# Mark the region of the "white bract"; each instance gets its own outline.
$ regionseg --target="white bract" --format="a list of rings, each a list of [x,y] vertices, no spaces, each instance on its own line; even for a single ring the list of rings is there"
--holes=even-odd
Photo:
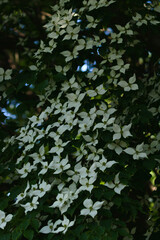
[[[97,86],[95,90],[87,90],[87,93],[89,97],[94,97],[98,95],[102,95],[106,93],[106,89],[105,91],[103,84],[99,85],[98,88]]]
[[[98,128],[106,130],[108,125],[110,125],[114,123],[115,119],[114,117],[110,118],[109,119],[110,115],[109,114],[105,114],[103,118],[101,123],[97,123],[94,127],[93,130],[97,129]]]
[[[11,79],[12,69],[7,69],[6,71],[2,68],[0,68],[0,82],[2,82],[4,80],[10,80]]]
[[[133,76],[129,78],[129,82],[127,82],[123,80],[122,80],[117,84],[120,86],[125,89],[124,90],[124,91],[137,90],[138,90],[138,85],[135,83],[136,79],[135,73]]]
[[[55,168],[56,172],[55,170],[54,174],[58,174],[70,168],[71,165],[68,163],[68,155],[65,159],[61,160],[60,161],[60,162],[55,164]]]
[[[88,73],[87,76],[89,79],[96,80],[97,78],[98,77],[99,77],[103,74],[104,70],[102,69],[99,70],[98,68],[95,68],[91,71],[93,72]]]
[[[38,189],[34,191],[34,195],[38,196],[39,198],[43,197],[46,193],[47,192],[51,189],[51,184],[47,184],[43,179],[42,183],[40,183]]]
[[[113,160],[111,161],[107,161],[107,159],[103,156],[105,155],[102,155],[102,159],[96,163],[97,167],[102,171],[104,172],[106,168],[111,168],[114,164],[118,163],[117,162]]]
[[[57,139],[59,140],[55,141],[55,147],[52,147],[49,151],[49,153],[57,153],[55,154],[59,155],[63,152],[64,148],[68,143],[68,141],[64,143],[63,143],[61,139]]]
[[[71,40],[69,39],[76,40],[78,37],[78,32],[80,31],[80,27],[79,26],[75,28],[74,28],[70,26],[69,25],[66,29],[67,34],[65,36],[63,39],[64,40]]]
[[[29,182],[27,182],[27,186],[24,192],[19,194],[20,195],[17,195],[15,204],[16,204],[20,201],[26,197],[27,193],[28,190],[30,186]]]
[[[94,203],[93,202],[91,199],[86,199],[83,203],[83,204],[85,207],[85,209],[82,209],[80,214],[83,215],[90,215],[93,219],[97,214],[97,210],[99,210],[102,206],[104,202],[105,201],[99,202],[101,201],[98,201]]]
[[[6,215],[6,213],[0,210],[0,228],[3,229],[5,228],[6,224],[12,220],[13,216],[14,215],[10,214]]]
[[[130,35],[133,35],[133,30],[130,29],[130,23],[128,23],[124,26],[116,25],[116,26],[120,33],[120,37],[122,34]]]
[[[21,205],[25,210],[25,215],[28,211],[32,211],[33,209],[37,209],[37,208],[39,204],[38,200],[38,196],[34,197],[33,196],[32,202],[29,202],[25,204],[21,204]]]
[[[105,182],[107,183],[103,184],[109,188],[114,189],[114,191],[118,194],[120,194],[122,190],[127,186],[125,185],[120,183],[119,177],[119,173],[117,174],[116,175],[114,179],[114,182]]]
[[[92,16],[86,15],[86,17],[89,23],[86,27],[87,28],[95,28],[97,25],[99,21],[98,20],[93,18]]]
[[[23,165],[23,168],[19,169],[16,169],[17,171],[21,176],[21,178],[25,178],[28,174],[29,173],[33,170],[36,170],[37,169],[36,166],[32,165],[28,162],[28,163]]]
[[[45,226],[42,228],[40,228],[42,229],[38,232],[46,234],[51,233],[54,231],[54,225],[52,221],[53,220],[49,220],[47,224],[47,226]]]
[[[125,64],[123,60],[121,59],[117,59],[117,65],[113,66],[112,69],[116,71],[120,71],[121,73],[125,74],[126,70],[128,70],[130,65],[131,64]]]
[[[144,152],[143,147],[144,143],[138,145],[137,144],[136,149],[130,147],[125,149],[124,152],[125,152],[130,155],[133,155],[133,159],[137,160],[141,158],[147,158],[147,154]]]
[[[78,54],[78,51],[75,47],[72,52],[71,52],[67,50],[60,53],[65,57],[65,61],[68,62],[75,58],[77,58]]]
[[[126,138],[130,136],[132,136],[132,135],[129,130],[130,130],[131,126],[131,124],[123,126],[124,127],[121,127],[117,124],[113,124],[113,131],[115,132],[113,136],[113,140],[116,140],[121,138],[122,137]]]
[[[66,216],[64,216],[63,221],[59,220],[61,221],[57,220],[59,221],[58,224],[59,225],[60,224],[62,225],[55,230],[54,229],[54,233],[56,233],[63,232],[61,233],[65,234],[69,227],[73,226],[75,222],[75,220],[71,221],[69,219],[68,220]]]
[[[79,192],[80,191],[84,190],[85,192],[85,190],[91,192],[94,187],[93,183],[95,182],[96,178],[96,176],[90,178],[89,179],[87,178],[81,178],[80,181],[79,181],[82,186],[79,188]]]

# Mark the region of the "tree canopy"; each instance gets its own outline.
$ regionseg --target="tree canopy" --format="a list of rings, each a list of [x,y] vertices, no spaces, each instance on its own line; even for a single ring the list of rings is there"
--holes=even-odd
[[[0,108],[1,112],[0,145],[1,149],[0,160],[0,239],[5,240],[31,239],[64,240],[133,240],[154,240],[159,239],[160,235],[159,227],[160,223],[160,200],[159,196],[160,176],[159,170],[160,160],[159,152],[160,148],[160,106],[160,67],[159,63],[160,47],[159,17],[160,13],[159,1],[99,0],[86,0],[82,1],[68,0],[52,1],[48,0],[18,1],[0,0],[0,64]]]

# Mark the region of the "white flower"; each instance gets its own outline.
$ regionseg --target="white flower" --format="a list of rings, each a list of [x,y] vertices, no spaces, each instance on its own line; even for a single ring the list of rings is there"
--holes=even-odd
[[[91,118],[87,118],[82,121],[79,121],[79,126],[78,135],[82,133],[82,132],[86,132],[90,130],[90,129],[93,124],[93,120],[89,119]]]
[[[85,140],[87,143],[86,145],[89,146],[89,145],[93,145],[94,146],[98,144],[98,140],[97,139],[98,135],[98,131],[96,131],[96,132],[93,136],[87,135],[82,135]]]
[[[70,93],[65,96],[67,97],[69,101],[68,102],[68,107],[70,108],[74,107],[75,109],[75,111],[76,113],[81,105],[81,102],[85,96],[85,93],[80,93],[79,89],[78,91],[77,89],[76,93]]]
[[[68,193],[70,200],[71,204],[73,201],[73,200],[78,198],[78,194],[77,185],[74,181],[72,184],[71,183],[67,189],[67,187],[62,189],[62,193]]]
[[[61,90],[66,92],[69,88],[75,89],[79,89],[80,87],[76,81],[74,80],[76,80],[75,77],[76,76],[71,76],[73,77],[68,80],[70,81],[64,81],[66,82],[62,83],[62,87]]]
[[[47,135],[52,138],[56,141],[56,142],[60,140],[60,138],[64,131],[65,133],[66,129],[66,126],[65,125],[61,125],[61,123],[60,122],[56,122],[55,121],[54,126],[58,125],[56,126],[60,126],[57,130],[56,132],[51,132]]]
[[[53,222],[50,220],[48,221],[48,225],[43,227],[44,228],[40,228],[42,229],[38,232],[46,234],[51,233],[53,232],[54,228]]]
[[[35,194],[38,189],[38,184],[33,184],[32,183],[31,188],[28,193],[29,196],[31,197],[37,195]]]
[[[123,34],[129,35],[133,35],[133,32],[130,28],[130,23],[127,23],[124,27],[119,25],[116,25],[117,29],[120,31],[120,35]]]
[[[104,116],[105,114],[109,114],[109,115],[113,114],[116,110],[115,108],[108,108],[106,104],[105,104],[103,101],[99,107],[99,110],[97,110],[97,115],[101,115]]]
[[[83,157],[84,156],[87,154],[87,149],[86,151],[85,146],[86,145],[82,144],[79,149],[76,149],[76,152],[73,153],[73,156],[77,158],[76,159],[77,162],[81,160]]]
[[[62,214],[67,211],[70,206],[71,202],[70,199],[70,195],[67,191],[67,193],[65,192],[63,193],[59,193],[56,198],[56,201],[49,207],[53,208],[58,207],[61,213]]]
[[[143,25],[143,24],[147,25],[147,20],[142,18],[142,16],[138,13],[137,12],[135,17],[134,15],[132,18],[135,22],[136,20],[136,25],[139,27]]]
[[[114,184],[113,182],[106,182],[104,185],[112,189],[114,189],[114,191],[118,194],[120,194],[122,190],[127,186],[125,185],[120,183],[119,177],[119,173],[117,174],[116,175],[114,180]]]
[[[25,208],[25,215],[28,211],[32,211],[33,209],[37,209],[38,204],[39,204],[38,200],[38,196],[34,197],[33,196],[32,202],[29,202],[25,204],[21,204],[22,207]]]
[[[42,183],[39,184],[39,189],[34,191],[34,195],[38,196],[40,198],[44,196],[46,192],[48,192],[51,188],[51,184],[47,184],[43,179]]]
[[[121,59],[117,59],[117,65],[112,67],[113,70],[118,71],[118,70],[122,73],[124,74],[127,69],[129,69],[130,64],[124,64],[124,61]]]
[[[34,164],[42,163],[42,162],[45,158],[45,149],[43,144],[39,149],[39,153],[35,153],[28,155],[34,159]]]
[[[64,40],[71,40],[69,39],[76,40],[78,38],[78,34],[80,30],[80,28],[78,25],[76,28],[70,27],[72,26],[67,26],[66,31],[67,33],[63,39]]]
[[[121,148],[124,148],[128,145],[126,143],[122,141],[116,140],[115,142],[117,143],[111,143],[106,146],[111,150],[115,150],[115,152],[119,155],[122,153],[123,149]]]
[[[114,117],[112,118],[108,118],[111,116],[109,114],[105,114],[103,118],[101,123],[97,123],[94,127],[93,130],[97,129],[98,128],[102,128],[100,129],[104,128],[102,129],[106,130],[108,125],[110,125],[114,123],[115,119]]]
[[[75,222],[75,220],[73,221],[68,221],[70,220],[66,218],[68,217],[64,216],[63,221],[59,221],[58,219],[57,223],[59,224],[54,223],[57,225],[61,224],[63,226],[61,226],[56,230],[54,230],[54,234],[55,233],[63,232],[61,233],[65,234],[69,227],[73,226]],[[56,228],[55,225],[54,228]]]
[[[101,149],[96,149],[94,146],[88,145],[88,147],[91,151],[91,154],[88,155],[87,160],[90,161],[98,161],[100,157],[100,155],[102,155],[104,150],[100,148]]]
[[[102,75],[104,71],[103,69],[98,70],[100,69],[96,68],[95,68],[91,71],[93,72],[88,73],[87,76],[89,79],[96,80],[96,78]]]
[[[84,190],[85,192],[85,190],[90,192],[90,194],[94,186],[93,183],[95,182],[96,178],[94,177],[89,178],[91,179],[85,178],[81,178],[80,181],[79,181],[82,186],[79,188],[79,191]]]
[[[131,127],[131,124],[123,126],[123,127],[118,126],[120,125],[114,124],[113,125],[113,130],[115,133],[113,136],[113,140],[119,139],[123,136],[125,138],[129,137],[127,136],[132,136],[130,132],[129,131]]]
[[[83,168],[79,169],[81,179],[82,178],[86,178],[87,177],[92,178],[90,177],[97,178],[97,173],[95,172],[96,168],[97,167],[95,163],[94,162],[88,170],[86,167],[81,167]]]
[[[87,90],[87,94],[91,97],[94,97],[98,95],[102,95],[105,94],[106,90],[104,88],[103,84],[99,85],[98,88],[97,86],[95,90]]]
[[[15,204],[16,204],[20,201],[26,197],[27,193],[27,191],[29,188],[30,187],[29,182],[27,182],[27,186],[24,192],[19,194],[20,195],[17,195]]]
[[[52,39],[56,39],[60,36],[58,35],[63,35],[66,31],[62,29],[61,31],[60,28],[56,27],[54,31],[48,34],[48,37]]]
[[[64,17],[59,21],[58,22],[59,26],[60,24],[60,28],[66,28],[67,26],[71,26],[75,25],[75,21],[72,20],[73,16],[73,13],[72,15],[70,10],[66,16],[62,16]]]
[[[67,108],[67,103],[61,104],[63,103],[58,103],[55,105],[55,109],[54,114],[56,115],[60,113],[65,113]],[[53,124],[53,126],[54,126],[54,125]]]
[[[68,141],[64,143],[63,143],[61,139],[58,139],[55,143],[55,147],[52,147],[49,152],[50,153],[57,153],[55,154],[59,155],[63,152],[64,148],[68,143],[70,141]]]
[[[92,49],[95,43],[93,39],[87,38],[85,39],[79,39],[78,42],[79,45],[76,46],[76,49],[79,51],[83,49]]]
[[[68,156],[66,156],[66,158],[62,160],[60,160],[60,162],[55,164],[55,166],[56,172],[55,170],[54,174],[58,174],[70,168],[71,165],[68,163]]]
[[[61,72],[63,75],[67,75],[66,74],[69,70],[71,68],[71,64],[68,64],[63,67],[59,65],[55,65],[55,69],[57,72]]]
[[[39,171],[38,175],[42,174],[43,175],[48,171],[49,165],[48,167],[48,162],[47,161],[45,162],[40,163],[42,164],[42,168],[40,172]]]
[[[22,169],[16,169],[17,171],[21,176],[21,178],[25,178],[28,174],[29,173],[34,169],[34,170],[37,169],[36,166],[32,165],[28,162],[27,164],[24,164]]]
[[[90,199],[86,199],[83,203],[83,204],[86,208],[81,210],[80,216],[81,215],[89,215],[94,218],[97,214],[97,210],[101,208],[104,202],[105,201],[100,202],[98,201],[93,204],[93,201]]]
[[[2,68],[0,68],[0,82],[2,82],[4,80],[10,80],[11,79],[12,69],[7,69],[6,71]]]
[[[89,23],[86,27],[87,28],[95,28],[97,25],[99,21],[99,20],[93,18],[92,16],[86,15],[86,17]]]
[[[116,71],[112,70],[111,70],[109,79],[108,80],[108,84],[112,83],[112,81],[114,85],[117,85],[118,80],[121,74],[120,73],[116,73]]]
[[[98,168],[102,171],[104,172],[106,168],[111,168],[114,164],[118,163],[117,162],[113,160],[111,161],[107,161],[107,159],[103,156],[105,155],[102,155],[102,159],[98,162],[96,163]]]
[[[5,212],[4,212],[0,210],[0,228],[3,229],[4,229],[7,223],[7,222],[12,221],[10,220],[14,217],[13,216],[12,214],[9,214],[6,216]]]
[[[71,176],[67,179],[70,180],[72,179],[76,184],[79,180],[80,178],[80,170],[82,167],[81,162],[77,163],[74,167],[74,170],[69,170],[66,172],[68,176]]]
[[[77,58],[78,54],[78,51],[75,47],[72,52],[71,52],[67,50],[60,53],[64,56],[65,56],[65,61],[68,62],[75,58]]]
[[[89,118],[93,120],[96,118],[97,110],[95,106],[88,111],[90,112],[82,112],[78,113],[78,117],[79,116],[84,119],[88,117]]]
[[[123,38],[119,37],[121,36],[121,33],[117,34],[115,33],[111,33],[111,43],[115,42],[119,44],[123,42]]]
[[[137,144],[136,149],[134,149],[130,147],[124,150],[124,152],[125,152],[130,155],[133,155],[133,159],[137,160],[141,158],[147,158],[147,154],[143,152],[143,147],[144,143],[138,145]]]
[[[136,83],[135,85],[136,78],[135,73],[133,76],[129,78],[129,83],[125,82],[127,81],[122,80],[117,84],[122,87],[123,89],[124,87],[124,91],[137,90],[138,89],[138,85]]]

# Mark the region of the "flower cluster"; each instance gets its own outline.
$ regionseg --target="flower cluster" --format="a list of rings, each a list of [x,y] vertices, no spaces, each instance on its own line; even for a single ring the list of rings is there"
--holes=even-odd
[[[16,173],[19,178],[26,181],[26,188],[16,196],[14,206],[23,208],[26,215],[30,212],[38,210],[44,204],[47,208],[47,214],[46,219],[44,212],[40,233],[49,234],[66,233],[69,228],[76,224],[77,219],[84,216],[92,222],[94,217],[98,219],[99,210],[107,207],[104,195],[99,202],[95,197],[96,190],[110,192],[118,198],[124,191],[127,195],[129,183],[124,177],[130,163],[136,164],[148,158],[150,153],[148,144],[135,136],[135,126],[136,118],[128,108],[127,103],[123,103],[123,96],[134,106],[134,98],[130,99],[128,95],[134,93],[141,97],[141,76],[133,71],[133,63],[127,55],[127,50],[130,46],[131,38],[137,38],[135,28],[147,23],[150,19],[152,24],[159,24],[154,18],[147,16],[143,18],[139,13],[123,26],[117,24],[115,31],[108,37],[104,34],[99,34],[103,20],[94,18],[92,11],[103,7],[107,8],[116,1],[96,0],[83,1],[79,9],[65,8],[67,0],[53,6],[54,13],[45,27],[47,34],[47,40],[45,44],[42,40],[40,46],[35,55],[37,61],[35,65],[30,66],[30,71],[37,71],[43,63],[43,57],[46,53],[57,57],[51,73],[55,76],[50,78],[49,85],[45,90],[44,96],[40,95],[38,107],[42,107],[40,114],[30,117],[26,126],[21,128],[18,135],[12,141],[20,147],[16,161]],[[95,64],[90,60],[89,70],[83,74],[78,71],[78,60],[85,53],[91,60],[93,55],[98,59]],[[0,229],[4,227],[12,218],[11,214],[5,216],[4,212],[0,211]],[[11,78],[11,71],[0,68],[0,82]],[[160,138],[158,134],[150,144],[155,151],[159,150]],[[122,44],[125,40],[126,48],[115,49],[115,43]],[[78,207],[73,212],[73,218],[67,218],[74,205]],[[105,55],[103,51],[103,46],[109,45]],[[48,213],[54,209],[55,217]],[[119,168],[125,173],[121,175]],[[7,149],[9,142],[6,141],[7,147],[3,151]],[[143,137],[144,130],[140,133]],[[84,35],[84,27],[87,33]],[[43,222],[47,219],[47,225]],[[78,202],[79,198],[83,201]],[[150,96],[153,100],[151,92]]]

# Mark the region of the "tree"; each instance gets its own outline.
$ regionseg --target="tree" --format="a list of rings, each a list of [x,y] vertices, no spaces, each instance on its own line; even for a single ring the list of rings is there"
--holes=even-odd
[[[3,0],[0,3],[3,8],[1,15],[0,36],[1,47],[0,90],[2,94],[1,101],[1,134],[0,187],[2,196],[0,202],[0,239],[14,240],[19,239],[64,239],[105,240],[155,239],[159,237],[159,177],[159,138],[159,104],[160,100],[159,75],[159,7],[158,2],[101,0],[77,1],[62,0],[53,2],[49,1],[15,2],[7,2]]]

